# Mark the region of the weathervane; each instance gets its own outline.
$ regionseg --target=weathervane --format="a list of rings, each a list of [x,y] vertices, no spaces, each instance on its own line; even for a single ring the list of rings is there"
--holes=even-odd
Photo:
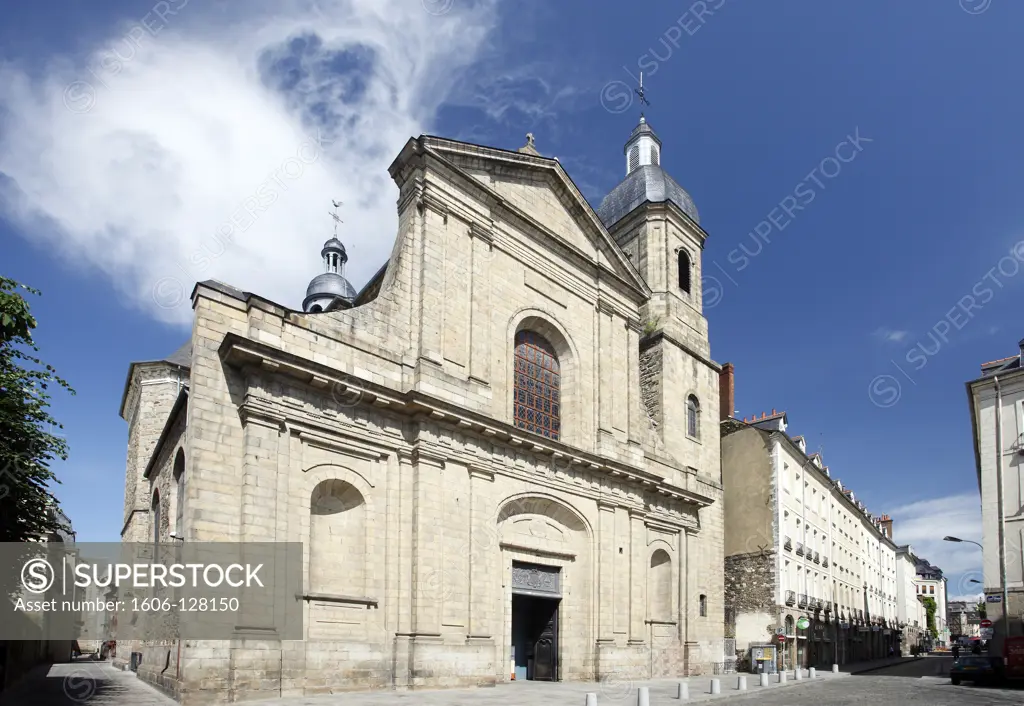
[[[649,106],[651,105],[647,100],[645,96],[643,82],[643,72],[640,72],[639,83],[639,88],[634,90],[642,104]],[[643,112],[640,113],[643,115]]]
[[[343,203],[339,201],[334,201],[332,198],[332,203],[334,207],[334,211],[329,214],[335,222],[334,229],[334,237],[337,238],[337,229],[339,224],[343,222],[337,213],[338,209]]]

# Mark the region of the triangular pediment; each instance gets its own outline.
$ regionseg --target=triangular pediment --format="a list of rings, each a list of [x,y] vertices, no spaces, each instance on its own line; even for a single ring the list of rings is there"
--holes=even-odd
[[[607,231],[595,212],[557,160],[438,138],[424,138],[429,150],[467,178],[471,179],[515,210],[526,220],[535,222],[541,231],[620,279],[630,287],[644,294],[649,294],[648,287],[621,249]]]

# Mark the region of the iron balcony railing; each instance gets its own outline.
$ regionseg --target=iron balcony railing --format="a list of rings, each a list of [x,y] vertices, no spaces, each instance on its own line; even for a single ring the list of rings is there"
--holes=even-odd
[[[788,589],[785,593],[785,601],[786,605],[790,605],[790,606],[794,605],[796,598],[795,592]]]
[[[792,541],[790,537],[786,536],[784,539],[784,547],[787,551],[792,549]]]
[[[798,599],[798,607],[804,608],[808,606],[808,596],[805,594],[799,594]]]
[[[813,561],[820,564],[820,555],[818,551],[814,551],[813,554]]]
[[[796,554],[799,556],[803,556],[805,552],[805,549],[803,543],[798,542],[796,546]]]
[[[824,567],[828,567],[829,565],[829,560],[827,556],[823,556],[822,559],[822,566]]]

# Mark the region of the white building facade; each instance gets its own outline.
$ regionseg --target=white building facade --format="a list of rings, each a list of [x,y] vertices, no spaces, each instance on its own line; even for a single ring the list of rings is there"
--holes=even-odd
[[[993,621],[995,650],[1001,650],[1003,635],[1018,636],[1024,634],[1024,469],[1024,340],[1021,340],[1018,354],[981,365],[981,377],[966,384],[971,417],[977,476],[981,499],[984,591],[988,618]],[[1005,565],[1006,610],[1004,606],[1001,565]],[[1001,475],[1003,491],[1000,495],[998,479]],[[1002,618],[1008,614],[1008,625]]]
[[[745,420],[723,420],[722,455],[726,521],[726,607],[733,624],[726,623],[726,635],[733,631],[739,652],[773,638],[765,629],[766,624],[782,629],[785,665],[826,666],[881,657],[900,650],[896,547],[891,538],[892,521],[888,516],[874,517],[839,480],[834,480],[818,454],[808,454],[803,437],[787,435],[787,415],[775,412]]]
[[[916,568],[917,560],[910,545],[898,547],[896,554],[897,596],[897,615],[903,634],[902,642],[905,649],[912,645],[924,646],[927,629],[927,620],[924,606],[918,597],[919,593]]]
[[[916,594],[921,598],[934,599],[936,607],[934,620],[935,634],[927,642],[931,646],[948,646],[950,639],[950,634],[947,622],[947,607],[948,603],[947,588],[947,580],[937,568],[918,558],[915,582]]]

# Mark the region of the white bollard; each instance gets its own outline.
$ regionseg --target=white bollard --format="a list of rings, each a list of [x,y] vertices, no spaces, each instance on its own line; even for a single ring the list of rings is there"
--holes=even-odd
[[[637,706],[650,706],[649,687],[644,686],[638,688]]]
[[[720,680],[712,677],[710,684],[710,693],[714,695],[720,694]]]
[[[586,693],[586,706],[597,706],[598,702],[597,701],[597,693]]]
[[[809,678],[814,679],[816,676],[816,669],[812,666],[809,670]]]
[[[801,680],[802,678],[802,669],[798,668],[797,668],[795,669],[794,670],[794,680]]]
[[[838,674],[839,672],[839,665],[834,663],[832,666],[832,673],[834,674]]]
[[[787,681],[787,672],[785,671],[780,671],[778,677],[779,675],[779,683],[784,685]]]
[[[688,686],[688,682],[679,682],[677,692],[677,699],[682,700],[689,700]]]
[[[764,687],[769,685],[769,675],[766,673],[761,673],[759,676],[759,685]]]
[[[747,690],[747,681],[746,676],[739,676],[737,679],[737,690]]]

